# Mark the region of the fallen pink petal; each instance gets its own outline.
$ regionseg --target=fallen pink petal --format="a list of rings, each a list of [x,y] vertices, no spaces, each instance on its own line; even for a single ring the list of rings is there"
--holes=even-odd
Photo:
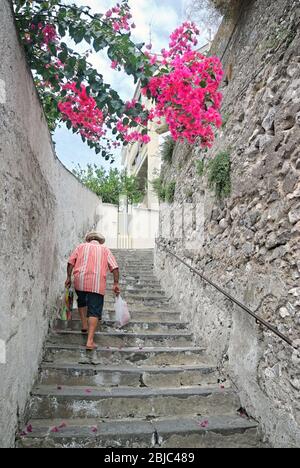
[[[208,420],[204,420],[204,421],[198,423],[198,425],[202,428],[207,428],[209,424],[209,421]]]
[[[51,429],[51,433],[58,433],[59,431],[60,430],[56,427],[54,427]]]
[[[97,427],[92,427],[92,429],[91,429],[93,433],[97,433],[98,431]]]
[[[59,429],[62,429],[67,427],[66,423],[63,422],[59,427]]]
[[[93,392],[92,391],[91,389],[86,389],[85,392],[89,394]]]
[[[26,429],[28,433],[32,433],[33,429],[32,425],[30,425],[32,424],[28,425]]]

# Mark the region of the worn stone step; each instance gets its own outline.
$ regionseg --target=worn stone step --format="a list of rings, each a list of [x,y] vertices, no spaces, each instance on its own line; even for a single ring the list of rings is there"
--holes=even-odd
[[[120,293],[122,297],[133,310],[136,306],[139,307],[144,304],[147,307],[151,307],[156,306],[156,308],[162,308],[166,310],[170,310],[171,308],[170,302],[165,296],[161,295],[149,295],[141,293],[142,294],[132,294],[128,291],[124,291]],[[113,308],[115,304],[115,295],[111,294],[107,294],[105,297],[105,307]]]
[[[218,373],[215,367],[206,365],[190,366],[172,366],[168,367],[150,366],[137,367],[131,366],[108,366],[85,364],[87,365],[81,365],[73,362],[61,364],[48,364],[44,363],[41,368],[40,377],[40,384],[49,385],[59,385],[97,387],[105,386],[148,387],[155,388],[206,385],[217,385],[218,381]]]
[[[147,307],[151,307],[156,306],[157,308],[161,308],[166,311],[173,307],[169,300],[165,296],[157,297],[150,295],[141,294],[140,296],[134,296],[129,293],[125,291],[124,294],[121,292],[122,297],[132,308],[139,307],[144,304]],[[104,307],[108,308],[112,308],[115,303],[115,295],[107,293],[105,297],[105,303]]]
[[[62,387],[41,385],[35,388],[32,393],[31,410],[31,419],[80,418],[133,418],[175,416],[182,416],[198,413],[204,415],[215,414],[229,414],[236,411],[239,407],[239,399],[233,390],[222,390],[218,387],[210,387],[206,388],[200,387],[164,388],[155,389],[149,388],[113,387],[106,390],[97,388],[73,387],[66,386]]]
[[[105,346],[118,347],[136,347],[141,346],[145,347],[160,346],[168,346],[172,345],[178,347],[183,346],[188,346],[193,344],[193,334],[189,332],[178,332],[173,333],[169,332],[164,334],[146,333],[132,333],[121,330],[116,330],[112,332],[96,332],[95,337],[95,343],[105,347]],[[87,336],[78,331],[57,330],[52,332],[48,339],[48,343],[57,344],[61,343],[70,344],[75,344],[84,346],[86,344]]]
[[[161,288],[155,287],[149,285],[131,284],[126,284],[124,289],[125,291],[126,292],[135,294],[139,294],[143,293],[147,295],[156,294],[165,294],[165,293]],[[107,292],[110,293],[110,291]]]
[[[144,305],[150,307],[154,307],[159,308],[161,307],[165,309],[168,307],[172,307],[170,300],[163,296],[159,297],[142,295],[140,296],[133,296],[127,293],[122,294],[122,298],[127,302],[128,306],[135,307],[135,306]],[[105,298],[105,302],[106,306],[110,307],[114,306],[115,302],[115,297],[112,295],[107,295]]]
[[[163,291],[148,290],[142,289],[139,290],[127,288],[123,290],[122,295],[125,299],[129,297],[129,298],[136,299],[134,298],[143,299],[165,299],[166,297],[165,292]],[[110,298],[115,299],[115,295],[114,297],[113,291],[107,291],[106,298]]]
[[[129,264],[123,262],[123,264],[121,264],[120,269],[121,273],[126,272],[124,273],[128,274],[128,272],[132,272],[134,274],[141,272],[147,275],[153,275],[154,273],[154,266],[152,265],[148,265],[144,266],[141,264],[135,264],[127,265]]]
[[[136,321],[132,321],[124,327],[122,328],[128,332],[135,333],[143,332],[141,333],[148,333],[154,332],[159,333],[181,331],[188,329],[188,324],[181,322],[152,322]],[[54,324],[54,331],[55,329],[59,330],[80,331],[82,327],[82,322],[79,319],[68,322],[60,320],[56,320]],[[101,323],[101,331],[110,331],[115,329],[115,321],[107,321]]]
[[[164,418],[148,420],[142,419],[109,420],[89,419],[79,419],[65,420],[59,419],[31,420],[32,432],[18,439],[18,448],[129,448],[252,448],[259,448],[263,446],[258,433],[257,423],[249,419],[245,419],[235,415],[209,415],[207,418],[208,426],[202,427],[203,418],[196,416],[186,416],[178,418]]]
[[[143,306],[139,307],[135,307],[129,309],[132,321],[147,322],[151,322],[166,321],[164,322],[178,321],[180,320],[180,316],[179,312],[175,311],[173,312],[164,310],[160,311],[153,307],[146,307]],[[104,307],[103,316],[103,321],[115,321],[115,313],[113,305]],[[79,320],[79,315],[77,311],[78,310],[74,310],[71,317],[75,320]]]
[[[120,272],[120,276],[122,279],[139,280],[144,282],[148,281],[153,282],[157,281],[157,277],[155,275],[153,271],[136,271],[132,270],[128,271],[122,271]]]
[[[131,320],[135,321],[146,322],[161,322],[180,321],[180,314],[177,312],[164,312],[166,311],[157,312],[157,308],[144,308],[142,306],[140,310],[132,310],[130,307],[129,311],[131,316]],[[114,320],[116,315],[114,311],[110,310],[103,313],[103,320]]]
[[[135,278],[122,277],[121,275],[119,282],[120,286],[128,286],[135,287],[139,289],[144,288],[150,288],[157,289],[161,290],[161,286],[159,282],[157,280],[149,281],[138,280],[137,282]],[[106,282],[107,286],[112,287],[114,283],[112,276],[109,276]]]
[[[150,286],[135,284],[129,285],[131,284],[121,285],[120,285],[122,289],[123,294],[125,292],[129,294],[145,294],[146,296],[157,295],[165,295],[165,293],[161,288]],[[108,285],[107,292],[106,294],[113,294],[112,289],[113,283],[112,283],[110,288],[110,285]]]
[[[197,347],[171,347],[131,348],[100,347],[95,353],[101,361],[102,365],[121,365],[134,364],[138,366],[151,365],[196,365],[200,362],[205,364],[208,360],[204,349]],[[68,345],[64,344],[56,345],[46,344],[44,362],[49,362],[62,363],[69,360],[80,362],[78,361],[90,355],[84,348],[76,345]]]
[[[123,283],[144,285],[155,286],[160,287],[161,285],[159,281],[155,275],[148,275],[147,280],[145,277],[141,277],[137,278],[136,276],[129,276],[131,275],[121,273],[120,276],[120,282]],[[107,284],[113,284],[113,277],[114,276],[111,275],[107,276]]]

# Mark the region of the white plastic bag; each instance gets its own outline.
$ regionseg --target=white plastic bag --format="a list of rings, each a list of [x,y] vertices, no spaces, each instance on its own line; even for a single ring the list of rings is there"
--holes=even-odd
[[[116,319],[115,320],[116,324],[116,328],[121,328],[125,326],[125,325],[129,323],[131,317],[129,312],[127,303],[123,300],[121,296],[120,295],[116,297],[115,308]]]

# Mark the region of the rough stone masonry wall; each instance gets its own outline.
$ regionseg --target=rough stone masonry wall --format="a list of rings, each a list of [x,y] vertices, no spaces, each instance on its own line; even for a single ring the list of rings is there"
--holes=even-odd
[[[85,232],[97,222],[98,198],[86,189],[66,170],[55,156],[45,118],[15,29],[9,0],[0,0],[0,48],[1,52],[0,73],[0,275],[1,304],[0,317],[0,448],[13,446],[18,415],[21,417],[36,374],[49,321],[65,278],[65,267],[67,255]],[[6,364],[1,363],[3,359],[6,351]]]
[[[221,56],[228,74],[228,85],[224,84],[224,128],[219,132],[215,146],[205,155],[199,149],[177,144],[171,167],[165,164],[163,171],[166,181],[176,179],[177,184],[174,205],[161,205],[160,228],[161,240],[262,317],[275,325],[299,346],[300,332],[300,26],[299,1],[255,0],[242,3],[242,11],[233,12],[232,18],[223,24],[212,48]],[[235,307],[159,248],[156,253],[157,272],[173,300],[181,305],[182,317],[188,320],[200,343],[206,345],[211,356],[231,379],[239,391],[243,405],[251,415],[260,421],[264,433],[274,447],[300,447],[300,356],[298,351],[261,327],[243,311]],[[227,148],[231,155],[232,196],[219,201],[208,187],[207,178],[196,175],[195,160],[204,158],[208,160]]]

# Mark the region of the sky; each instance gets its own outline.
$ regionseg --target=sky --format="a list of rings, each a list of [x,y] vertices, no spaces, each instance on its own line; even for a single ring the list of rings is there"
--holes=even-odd
[[[138,42],[144,42],[149,43],[150,29],[152,37],[153,51],[158,52],[163,48],[167,46],[170,33],[179,25],[184,21],[185,17],[184,13],[187,0],[129,0],[132,9],[133,19],[136,25],[134,32],[133,39]],[[54,135],[54,139],[57,155],[64,165],[70,169],[78,165],[85,168],[87,164],[95,164],[109,168],[111,164],[106,162],[86,145],[82,142],[80,137],[70,132],[64,125],[57,129]],[[122,99],[127,100],[132,99],[135,88],[132,78],[123,73],[112,70],[110,60],[106,58],[104,51],[97,53],[93,53],[89,58],[90,63],[103,75],[106,82],[112,85],[115,90],[118,91]],[[75,3],[80,6],[85,5],[90,6],[94,12],[105,12],[117,3],[117,0],[65,0],[66,3]],[[114,167],[120,167],[121,155],[117,155]]]

